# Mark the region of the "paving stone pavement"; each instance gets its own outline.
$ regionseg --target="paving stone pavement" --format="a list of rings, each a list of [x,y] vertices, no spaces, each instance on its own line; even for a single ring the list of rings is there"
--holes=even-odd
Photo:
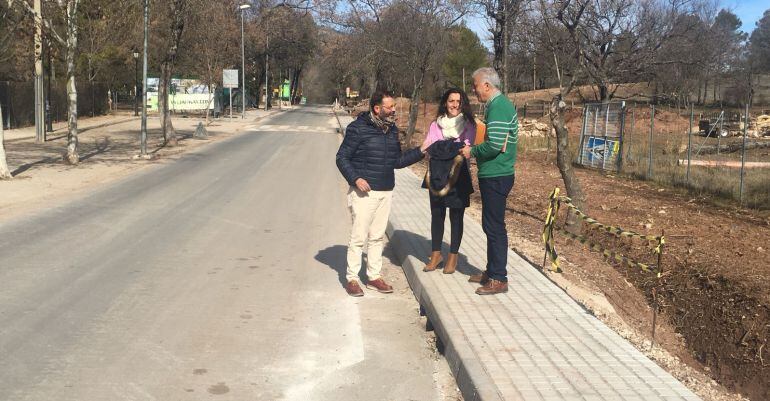
[[[536,269],[512,251],[508,251],[509,293],[490,296],[478,296],[473,292],[478,285],[467,282],[468,275],[483,270],[486,260],[486,238],[479,224],[466,217],[458,272],[451,275],[442,274],[440,270],[429,273],[421,272],[430,252],[430,214],[427,193],[421,187],[421,180],[409,168],[396,171],[396,185],[388,230],[388,236],[418,300],[444,344],[445,354],[466,401],[479,400],[700,400],[695,394],[583,308]],[[445,253],[448,247],[450,229],[446,229],[444,243]]]
[[[396,171],[396,185],[387,233],[393,250],[401,264],[416,298],[443,345],[445,355],[465,401],[484,400],[546,401],[569,400],[599,401],[620,400],[700,400],[695,394],[583,308],[535,268],[512,251],[508,252],[509,292],[492,296],[478,296],[474,292],[478,285],[466,282],[469,275],[483,270],[486,260],[486,238],[480,225],[466,217],[464,224],[464,232],[457,273],[445,276],[440,270],[428,273],[421,271],[430,255],[430,213],[427,191],[421,188],[421,180],[409,168]],[[345,114],[336,113],[342,128],[353,120]],[[448,249],[450,231],[447,224],[444,241],[444,254]]]

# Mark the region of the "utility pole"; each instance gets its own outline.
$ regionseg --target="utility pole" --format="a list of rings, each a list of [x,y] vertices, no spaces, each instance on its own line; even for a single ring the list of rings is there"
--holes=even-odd
[[[35,65],[34,88],[35,108],[34,113],[35,117],[36,137],[36,142],[45,142],[45,132],[44,125],[45,121],[44,100],[43,66],[42,53],[42,0],[34,0],[33,4],[35,17],[34,51]]]
[[[265,60],[265,111],[267,111],[269,107],[270,97],[270,91],[268,79],[268,61],[269,37],[270,36],[266,35],[266,39]]]
[[[146,106],[147,102],[147,83],[148,79],[147,75],[148,67],[148,38],[149,32],[148,28],[149,22],[149,0],[143,0],[144,12],[144,30],[143,53],[143,68],[142,101],[141,136],[141,156],[145,157],[147,154],[147,110]]]
[[[139,91],[138,93],[139,85],[139,79],[138,75],[139,67],[138,63],[139,61],[139,52],[135,50],[131,53],[135,61],[135,65],[134,88],[134,116],[138,116],[138,109]]]
[[[244,11],[252,6],[248,4],[243,4],[239,6],[241,13],[241,42],[242,64],[242,119],[245,119],[246,97],[245,60],[245,50],[244,27]]]

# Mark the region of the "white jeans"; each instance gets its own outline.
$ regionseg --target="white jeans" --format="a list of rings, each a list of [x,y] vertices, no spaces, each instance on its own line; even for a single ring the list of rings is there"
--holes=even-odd
[[[375,280],[381,277],[382,257],[384,238],[392,201],[392,191],[371,191],[367,193],[361,192],[355,187],[350,187],[348,194],[348,203],[352,218],[352,226],[347,254],[347,272],[346,277],[348,281],[354,280],[359,281],[358,275],[361,269],[361,262],[364,244],[367,244],[367,276],[369,280]]]

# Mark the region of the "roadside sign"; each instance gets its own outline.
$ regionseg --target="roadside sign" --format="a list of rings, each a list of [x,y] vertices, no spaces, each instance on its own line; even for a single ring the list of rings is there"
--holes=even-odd
[[[239,88],[238,70],[236,69],[223,69],[223,88]]]

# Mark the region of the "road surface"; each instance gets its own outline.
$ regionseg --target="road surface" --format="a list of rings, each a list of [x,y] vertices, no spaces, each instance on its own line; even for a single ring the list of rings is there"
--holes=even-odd
[[[363,298],[349,298],[342,287],[349,218],[345,202],[345,186],[333,162],[339,140],[329,109],[305,107],[253,125],[247,132],[160,166],[149,169],[66,204],[0,224],[0,400],[439,400],[456,399],[445,362],[434,354],[414,300],[398,268],[388,264],[385,275],[396,284],[396,294],[384,295],[367,291]]]

